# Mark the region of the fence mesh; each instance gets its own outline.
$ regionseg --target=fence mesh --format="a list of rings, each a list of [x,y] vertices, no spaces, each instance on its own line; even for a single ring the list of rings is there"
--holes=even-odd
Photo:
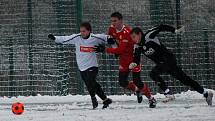
[[[166,24],[178,27],[184,24],[186,31],[184,35],[176,35],[169,33],[164,33],[159,35],[163,43],[176,54],[178,62],[186,73],[205,87],[215,89],[215,24],[215,4],[213,0],[123,0],[111,0],[107,1],[103,0],[21,0],[1,0],[0,5],[0,92],[0,96],[37,95],[35,94],[51,95],[86,94],[86,90],[80,76],[76,63],[74,51],[74,47],[70,45],[56,45],[54,42],[47,39],[47,35],[50,33],[57,35],[69,35],[73,33],[78,33],[80,21],[89,21],[93,27],[93,33],[105,33],[110,23],[110,13],[117,11],[122,13],[126,24],[132,27],[140,26],[144,31],[156,25],[162,24]],[[107,94],[118,94],[129,93],[118,86],[118,59],[112,55],[106,54],[98,54],[99,64],[99,74],[97,79],[104,89]],[[149,84],[154,93],[159,92],[159,90],[155,83],[149,77],[149,73],[154,64],[148,59],[143,56],[142,59],[143,66],[141,76],[143,81]],[[174,92],[180,92],[189,89],[176,80],[164,74],[164,77]]]

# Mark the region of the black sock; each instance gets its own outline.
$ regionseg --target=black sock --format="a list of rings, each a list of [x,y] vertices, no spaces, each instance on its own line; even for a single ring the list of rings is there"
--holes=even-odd
[[[206,99],[208,96],[208,92],[203,94]]]

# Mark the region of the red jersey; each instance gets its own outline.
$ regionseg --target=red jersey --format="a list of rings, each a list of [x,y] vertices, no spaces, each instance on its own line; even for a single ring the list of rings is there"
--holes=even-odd
[[[118,31],[112,26],[110,26],[108,30],[108,34],[112,36],[115,40],[116,39],[118,47],[116,48],[106,48],[106,52],[108,53],[117,54],[119,55],[119,63],[120,65],[119,70],[122,71],[129,71],[129,65],[133,60],[133,53],[134,43],[131,38],[130,35],[131,28],[125,25],[124,24],[122,30]]]

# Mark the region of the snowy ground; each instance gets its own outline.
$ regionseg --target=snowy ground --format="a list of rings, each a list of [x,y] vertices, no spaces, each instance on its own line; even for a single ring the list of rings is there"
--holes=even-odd
[[[137,103],[135,95],[129,96],[124,95],[118,96],[109,96],[114,102],[108,109],[102,110],[102,101],[97,109],[92,111],[92,108],[89,96],[67,96],[63,97],[55,96],[43,96],[29,97],[7,98],[0,98],[0,121],[215,121],[215,106],[210,107],[206,105],[204,98],[199,94],[195,92],[189,91],[184,93],[175,95],[177,100],[165,104],[161,102],[164,96],[159,94],[155,95],[158,101],[157,108],[153,109],[148,108],[148,103],[145,97],[144,101],[140,104]],[[25,113],[19,116],[12,114],[11,109],[11,104],[17,101],[24,102],[25,107]]]

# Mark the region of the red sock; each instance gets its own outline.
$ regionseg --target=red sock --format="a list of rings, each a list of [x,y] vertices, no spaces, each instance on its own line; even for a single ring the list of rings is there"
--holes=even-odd
[[[141,90],[140,88],[140,93],[141,91],[143,95],[144,94],[149,100],[151,97],[151,92],[147,84],[145,83],[144,82],[144,86]]]
[[[133,81],[129,81],[128,86],[127,84],[127,89],[128,89],[135,92],[138,90],[137,86],[135,85]]]

